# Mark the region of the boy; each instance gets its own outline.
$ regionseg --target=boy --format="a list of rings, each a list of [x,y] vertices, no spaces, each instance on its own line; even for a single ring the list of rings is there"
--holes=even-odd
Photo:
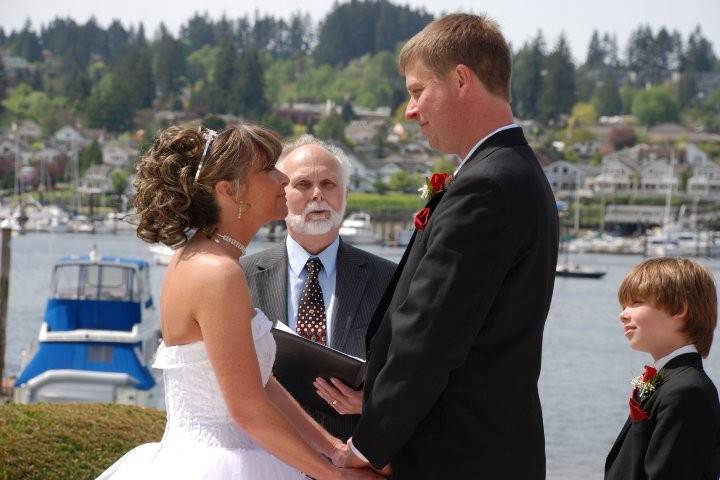
[[[707,357],[711,345],[717,317],[717,302],[713,279],[705,268],[690,260],[681,258],[653,258],[640,263],[623,280],[617,296],[623,309],[620,316],[625,336],[633,349],[650,353],[655,362],[653,367],[646,366],[643,374],[632,381],[633,388],[629,404],[631,413],[606,459],[605,480],[654,479],[717,479],[720,472],[720,407],[716,388],[703,369],[701,357]]]

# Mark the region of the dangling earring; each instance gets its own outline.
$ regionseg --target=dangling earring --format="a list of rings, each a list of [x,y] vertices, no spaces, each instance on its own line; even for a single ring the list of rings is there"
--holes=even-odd
[[[250,203],[240,202],[238,205],[238,209],[237,218],[240,219],[244,213],[250,209],[251,208],[251,204]]]

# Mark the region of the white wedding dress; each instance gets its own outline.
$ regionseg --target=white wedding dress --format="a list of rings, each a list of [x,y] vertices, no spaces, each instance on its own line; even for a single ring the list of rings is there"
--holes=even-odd
[[[153,367],[163,370],[167,419],[165,431],[160,442],[141,445],[128,452],[100,476],[97,480],[114,479],[151,479],[274,480],[299,480],[307,477],[285,464],[253,442],[235,422],[229,413],[202,340],[190,344],[167,347],[161,343]],[[271,332],[272,324],[261,310],[257,310],[252,322],[252,331],[263,383],[268,381],[275,358],[276,346]]]

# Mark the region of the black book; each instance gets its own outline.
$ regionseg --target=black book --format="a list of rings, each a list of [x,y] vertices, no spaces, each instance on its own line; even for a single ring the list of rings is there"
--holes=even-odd
[[[273,370],[273,374],[277,379],[299,403],[307,407],[312,407],[330,414],[339,415],[322,397],[317,394],[313,384],[316,378],[321,377],[329,381],[331,377],[337,378],[355,390],[360,389],[364,381],[366,366],[365,361],[318,343],[313,342],[293,332],[281,322],[277,322],[272,331],[277,347],[277,352]]]

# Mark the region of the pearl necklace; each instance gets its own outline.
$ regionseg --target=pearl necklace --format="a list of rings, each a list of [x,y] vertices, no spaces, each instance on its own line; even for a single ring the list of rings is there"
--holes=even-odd
[[[215,232],[213,235],[213,241],[219,245],[219,239],[221,239],[235,248],[240,251],[240,257],[246,254],[246,246],[238,240],[227,234]]]

